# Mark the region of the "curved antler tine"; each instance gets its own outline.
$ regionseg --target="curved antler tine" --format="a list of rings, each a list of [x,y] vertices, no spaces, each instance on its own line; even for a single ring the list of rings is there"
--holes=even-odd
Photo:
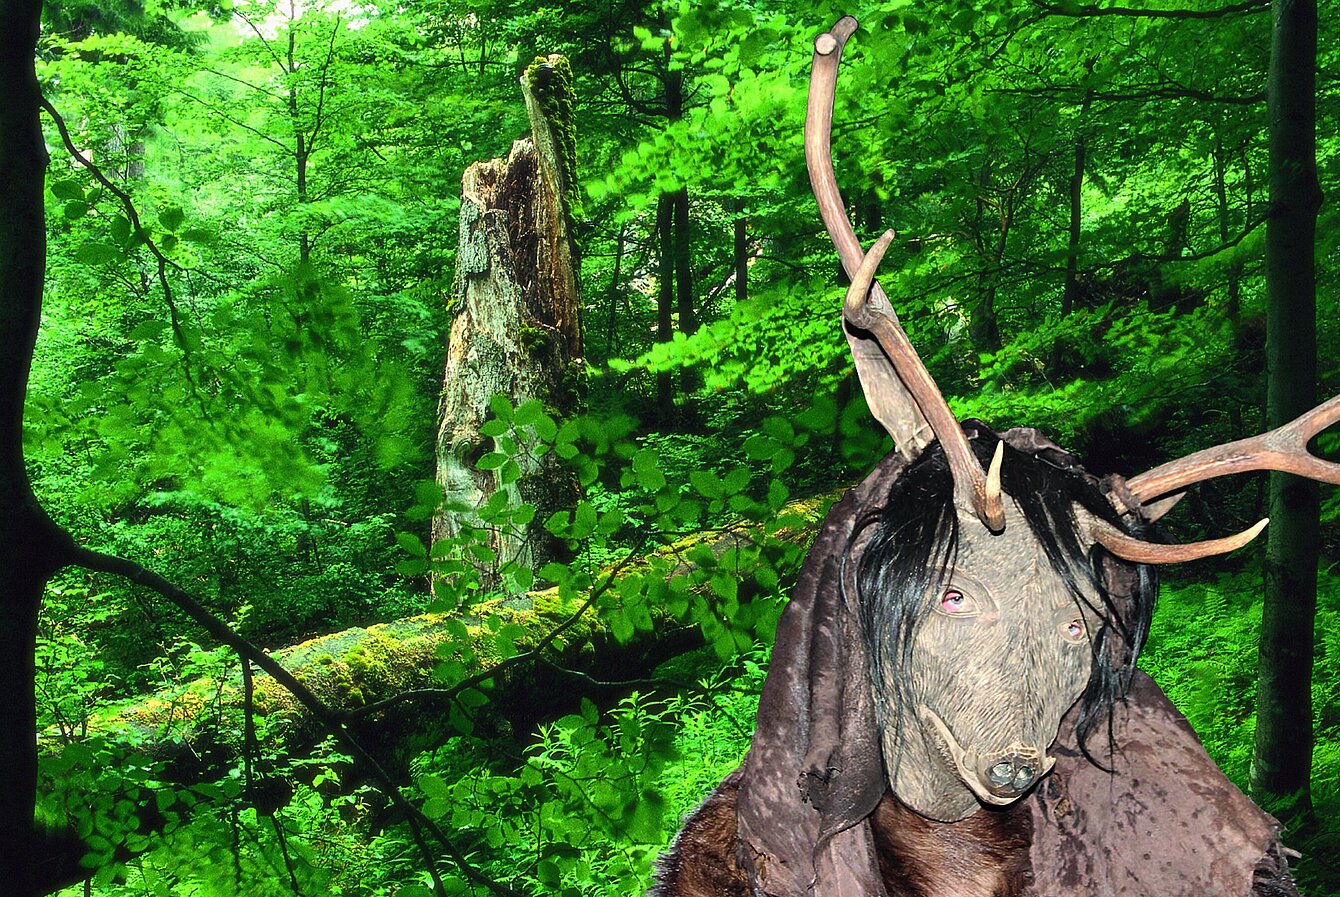
[[[987,515],[993,518],[999,518],[1003,525],[1004,511],[1002,497],[1002,482],[1001,477],[1005,442],[1002,440],[997,442],[996,448],[990,465],[987,474],[985,486],[985,506]]]
[[[838,69],[844,45],[857,28],[856,20],[848,16],[838,21],[831,31],[820,35],[815,42],[804,138],[807,168],[819,211],[848,276],[854,278],[864,255],[847,218],[844,204],[835,179],[831,158],[831,129]],[[930,429],[923,413],[876,341],[867,335],[844,328],[858,376],[872,414],[893,438],[897,450],[910,462],[931,440]],[[871,289],[870,303],[893,313],[879,285],[875,282]]]
[[[855,17],[845,16],[834,25],[831,31],[817,36],[813,59],[804,138],[807,167],[813,191],[823,220],[848,276],[854,278],[863,256],[861,249],[849,222],[833,170],[831,158],[831,127],[836,88],[837,74],[843,48],[858,26]]]
[[[1125,482],[1130,493],[1143,504],[1194,483],[1231,474],[1257,470],[1275,470],[1333,484],[1340,484],[1340,464],[1323,460],[1307,453],[1307,442],[1318,433],[1340,420],[1340,396],[1336,396],[1281,427],[1263,434],[1200,451],[1157,467]],[[1129,510],[1120,500],[1114,502],[1123,513]]]
[[[894,238],[894,231],[886,230],[866,254],[854,274],[845,298],[843,310],[844,317],[850,324],[865,330],[873,330],[877,319],[881,316],[882,309],[873,308],[868,299],[877,269]]]
[[[1192,543],[1171,545],[1146,542],[1123,532],[1106,521],[1090,516],[1086,524],[1091,538],[1117,557],[1137,563],[1152,564],[1178,563],[1229,552],[1248,544],[1265,528],[1269,519],[1263,519],[1248,529],[1231,536]]]
[[[991,465],[996,479],[994,497],[989,493],[986,477],[954,415],[916,353],[902,328],[890,314],[866,300],[876,270],[893,238],[893,231],[886,231],[865,256],[855,273],[844,304],[844,314],[853,324],[872,333],[893,364],[901,381],[922,411],[944,449],[953,477],[956,504],[972,511],[991,532],[1002,532],[1005,526],[1004,511],[999,488],[999,471],[1000,447]]]

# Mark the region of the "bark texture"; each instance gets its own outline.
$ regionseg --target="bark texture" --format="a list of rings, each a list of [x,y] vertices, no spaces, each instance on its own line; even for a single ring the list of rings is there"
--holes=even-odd
[[[38,858],[45,850],[44,838],[38,838],[33,825],[37,771],[34,660],[37,616],[45,584],[67,555],[69,537],[51,521],[33,494],[23,461],[22,424],[26,387],[40,315],[45,260],[44,179],[48,158],[39,122],[40,93],[33,66],[41,5],[33,0],[0,0],[0,84],[5,101],[0,104],[0,721],[0,768],[6,784],[0,791],[0,879],[4,892],[23,896],[34,892]]]
[[[1265,257],[1267,297],[1267,427],[1276,428],[1314,405],[1316,388],[1315,227],[1321,197],[1316,174],[1315,129],[1315,87],[1317,15],[1316,0],[1275,0],[1272,7],[1274,26],[1268,86],[1271,218],[1267,222]],[[1311,691],[1318,550],[1318,488],[1314,482],[1273,472],[1269,481],[1269,527],[1266,553],[1264,610],[1260,645],[1256,740],[1251,782],[1253,791],[1262,798],[1286,801],[1281,811],[1306,810],[1313,741]]]
[[[532,67],[522,82],[533,137],[516,141],[507,158],[472,164],[463,176],[458,263],[454,299],[456,312],[450,331],[437,437],[437,477],[449,504],[476,508],[501,489],[509,493],[509,503],[530,502],[537,506],[534,524],[491,533],[488,544],[498,559],[476,564],[484,587],[497,583],[499,566],[510,561],[533,567],[561,557],[565,548],[541,526],[554,511],[575,503],[578,484],[551,454],[538,459],[520,457],[521,480],[504,486],[496,471],[478,471],[476,464],[494,445],[478,431],[490,415],[489,398],[501,392],[517,405],[536,398],[558,415],[569,415],[578,405],[582,389],[582,332],[577,272],[577,252],[570,219],[571,153],[564,149],[571,137],[570,105],[553,100],[568,65],[557,54]],[[434,520],[434,541],[458,535],[462,527],[479,522],[470,513],[444,512]],[[545,94],[538,96],[531,86],[543,83]],[[534,75],[540,65],[547,66],[543,78]],[[562,95],[570,97],[570,74]]]

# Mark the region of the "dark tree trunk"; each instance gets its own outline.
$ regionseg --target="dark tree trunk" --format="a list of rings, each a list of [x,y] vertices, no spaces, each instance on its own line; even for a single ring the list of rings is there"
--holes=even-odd
[[[682,188],[673,194],[675,285],[680,331],[688,335],[696,332],[697,324],[693,298],[689,224],[689,205],[687,188]]]
[[[1078,264],[1082,233],[1082,193],[1087,151],[1085,133],[1081,130],[1076,137],[1072,172],[1068,187],[1069,207],[1069,219],[1065,277],[1061,305],[1062,316],[1072,313],[1078,299],[1080,288],[1078,277]],[[1084,112],[1087,113],[1090,95],[1086,95]]]
[[[998,216],[998,227],[993,247],[987,248],[983,221],[988,204],[980,197],[976,206],[977,215],[975,240],[979,252],[983,258],[984,267],[979,276],[979,294],[975,303],[967,309],[968,335],[973,348],[980,352],[995,352],[1002,348],[995,309],[996,284],[1008,234],[1008,219],[1002,211]],[[989,165],[984,165],[979,175],[981,193],[983,198],[990,184],[991,172]]]
[[[744,200],[736,201],[736,215],[733,225],[734,296],[737,304],[746,302],[748,295],[748,265],[747,218]]]
[[[1317,11],[1315,0],[1273,0],[1274,27],[1268,86],[1270,158],[1269,186],[1272,215],[1267,224],[1265,256],[1267,296],[1267,427],[1275,428],[1315,405],[1316,353],[1314,248],[1317,212],[1321,201],[1315,161],[1315,86]],[[1288,815],[1310,809],[1309,778],[1313,743],[1311,685],[1318,548],[1318,489],[1314,482],[1272,472],[1269,490],[1270,526],[1266,551],[1264,614],[1260,645],[1256,741],[1250,782],[1255,793]]]
[[[658,293],[657,342],[671,342],[673,335],[674,289],[673,238],[673,212],[670,194],[663,194],[658,198],[657,215],[658,249]],[[663,423],[669,422],[674,416],[674,391],[672,374],[663,371],[657,374],[657,401],[659,416]]]
[[[609,287],[607,291],[607,298],[609,310],[605,350],[606,359],[611,358],[614,350],[614,338],[617,327],[617,310],[622,292],[622,265],[627,235],[628,225],[626,221],[620,227],[619,235],[616,240],[616,248],[614,264]]]
[[[682,188],[673,194],[674,245],[675,291],[680,331],[686,335],[692,335],[698,327],[694,301],[691,259],[689,222],[689,201],[687,188]],[[681,404],[679,414],[681,425],[694,420],[696,413],[692,396],[701,384],[701,379],[693,368],[685,367],[681,372]]]
[[[1227,189],[1227,176],[1229,161],[1229,153],[1224,143],[1221,124],[1217,129],[1214,156],[1214,185],[1221,243],[1227,245],[1233,224]],[[1236,329],[1240,322],[1242,265],[1238,262],[1234,262],[1229,266],[1225,313],[1231,325]]]
[[[995,273],[991,272],[982,277],[981,290],[976,306],[970,310],[968,326],[970,340],[974,347],[980,351],[991,352],[999,351],[1001,344],[997,317],[994,308],[996,294]]]
[[[0,0],[0,84],[0,200],[0,551],[0,729],[0,768],[5,780],[0,792],[0,877],[5,892],[23,896],[34,892],[39,851],[33,825],[37,775],[34,653],[37,617],[46,580],[62,562],[69,539],[50,520],[34,497],[25,469],[22,441],[22,422],[26,386],[39,322],[45,258],[43,191],[47,156],[39,119],[39,90],[33,66],[41,4],[32,0]]]

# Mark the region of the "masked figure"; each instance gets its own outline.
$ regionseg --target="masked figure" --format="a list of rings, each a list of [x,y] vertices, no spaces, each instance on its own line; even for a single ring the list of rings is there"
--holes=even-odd
[[[892,234],[863,254],[847,221],[832,173],[829,138],[838,60],[856,22],[848,17],[817,40],[806,130],[806,157],[820,211],[852,280],[844,311],[845,331],[872,411],[894,438],[896,450],[833,508],[814,543],[779,628],[748,757],[689,820],[659,866],[658,897],[1061,897],[1231,897],[1295,895],[1276,821],[1257,808],[1215,767],[1188,724],[1135,662],[1149,628],[1157,586],[1154,566],[1229,551],[1250,541],[1266,522],[1234,536],[1188,545],[1151,543],[1147,529],[1191,483],[1244,470],[1276,469],[1340,483],[1340,468],[1306,454],[1306,440],[1340,418],[1340,396],[1273,433],[1192,454],[1129,480],[1093,477],[1068,453],[1029,427],[996,433],[978,421],[957,422],[914,352],[873,276]]]

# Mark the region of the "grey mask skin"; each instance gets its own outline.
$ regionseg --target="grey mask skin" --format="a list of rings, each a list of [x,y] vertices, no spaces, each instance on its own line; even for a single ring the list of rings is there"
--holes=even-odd
[[[958,509],[959,539],[956,561],[925,599],[929,606],[917,622],[905,660],[879,665],[887,672],[875,683],[885,765],[894,795],[919,814],[945,823],[961,820],[985,805],[1008,805],[1024,795],[1056,762],[1046,754],[1056,737],[1062,717],[1079,698],[1089,680],[1093,659],[1089,633],[1097,619],[1081,606],[1051,564],[1016,504],[1006,497],[1006,527],[1001,534],[991,535],[972,513]],[[876,643],[893,643],[874,633]]]

